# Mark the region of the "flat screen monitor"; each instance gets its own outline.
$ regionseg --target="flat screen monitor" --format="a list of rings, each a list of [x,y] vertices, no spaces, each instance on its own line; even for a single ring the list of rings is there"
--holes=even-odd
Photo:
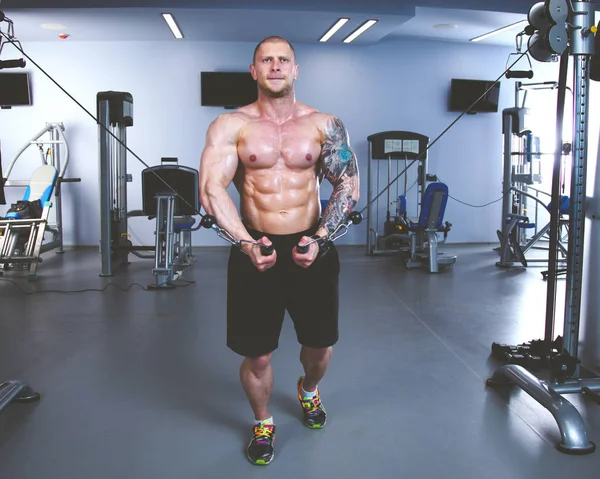
[[[215,106],[229,108],[235,108],[244,106],[254,102],[258,97],[256,80],[254,80],[249,72],[201,72],[201,106]]]
[[[497,112],[499,103],[500,82],[484,80],[460,79],[452,79],[451,82],[449,100],[449,111],[457,111],[470,113],[489,112]]]
[[[0,107],[27,106],[31,105],[31,93],[29,75],[27,72],[0,72]]]

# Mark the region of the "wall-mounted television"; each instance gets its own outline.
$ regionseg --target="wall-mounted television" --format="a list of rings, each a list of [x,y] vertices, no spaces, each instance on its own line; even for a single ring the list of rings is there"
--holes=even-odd
[[[448,111],[462,112],[466,112],[471,114],[483,112],[497,112],[499,103],[500,83],[486,80],[460,79],[451,79]]]
[[[30,81],[28,72],[0,72],[0,107],[27,106],[31,105],[31,94]]]
[[[236,108],[244,106],[254,102],[258,97],[256,80],[254,80],[249,72],[201,72],[201,106],[214,106],[228,108]]]

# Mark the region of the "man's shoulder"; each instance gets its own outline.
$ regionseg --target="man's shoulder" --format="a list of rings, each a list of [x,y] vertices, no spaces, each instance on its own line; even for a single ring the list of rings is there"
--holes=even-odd
[[[324,127],[331,121],[335,119],[335,116],[329,113],[323,112],[313,107],[306,105],[302,105],[302,115],[309,119],[313,122],[320,127]]]
[[[322,112],[315,110],[307,114],[307,116],[319,130],[324,131],[328,131],[341,125],[341,120],[335,115],[330,113]]]
[[[237,136],[244,126],[253,120],[254,116],[250,110],[239,109],[234,111],[220,114],[215,118],[210,126],[210,130],[215,134],[230,136],[230,135]]]
[[[241,126],[247,122],[251,121],[253,115],[248,111],[244,111],[243,109],[239,109],[231,112],[223,113],[219,114],[214,121],[214,123],[223,125],[224,124],[238,125]]]

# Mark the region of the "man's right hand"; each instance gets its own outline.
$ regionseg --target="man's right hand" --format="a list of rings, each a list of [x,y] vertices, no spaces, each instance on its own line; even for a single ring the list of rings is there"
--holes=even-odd
[[[275,249],[271,255],[263,255],[262,249],[259,245],[246,243],[243,247],[244,250],[248,255],[255,266],[259,271],[263,272],[271,268],[275,265],[277,257],[277,253]],[[262,237],[257,241],[268,246],[272,245],[271,241],[266,237]]]

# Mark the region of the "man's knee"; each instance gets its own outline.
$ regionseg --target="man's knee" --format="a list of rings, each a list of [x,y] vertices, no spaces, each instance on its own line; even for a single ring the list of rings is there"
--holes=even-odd
[[[247,368],[257,375],[263,373],[269,368],[272,356],[272,352],[264,355],[252,357],[245,357],[244,362]]]
[[[301,351],[301,355],[302,355],[314,362],[319,362],[327,359],[331,356],[333,348],[331,346],[327,347],[313,347],[303,346]]]

